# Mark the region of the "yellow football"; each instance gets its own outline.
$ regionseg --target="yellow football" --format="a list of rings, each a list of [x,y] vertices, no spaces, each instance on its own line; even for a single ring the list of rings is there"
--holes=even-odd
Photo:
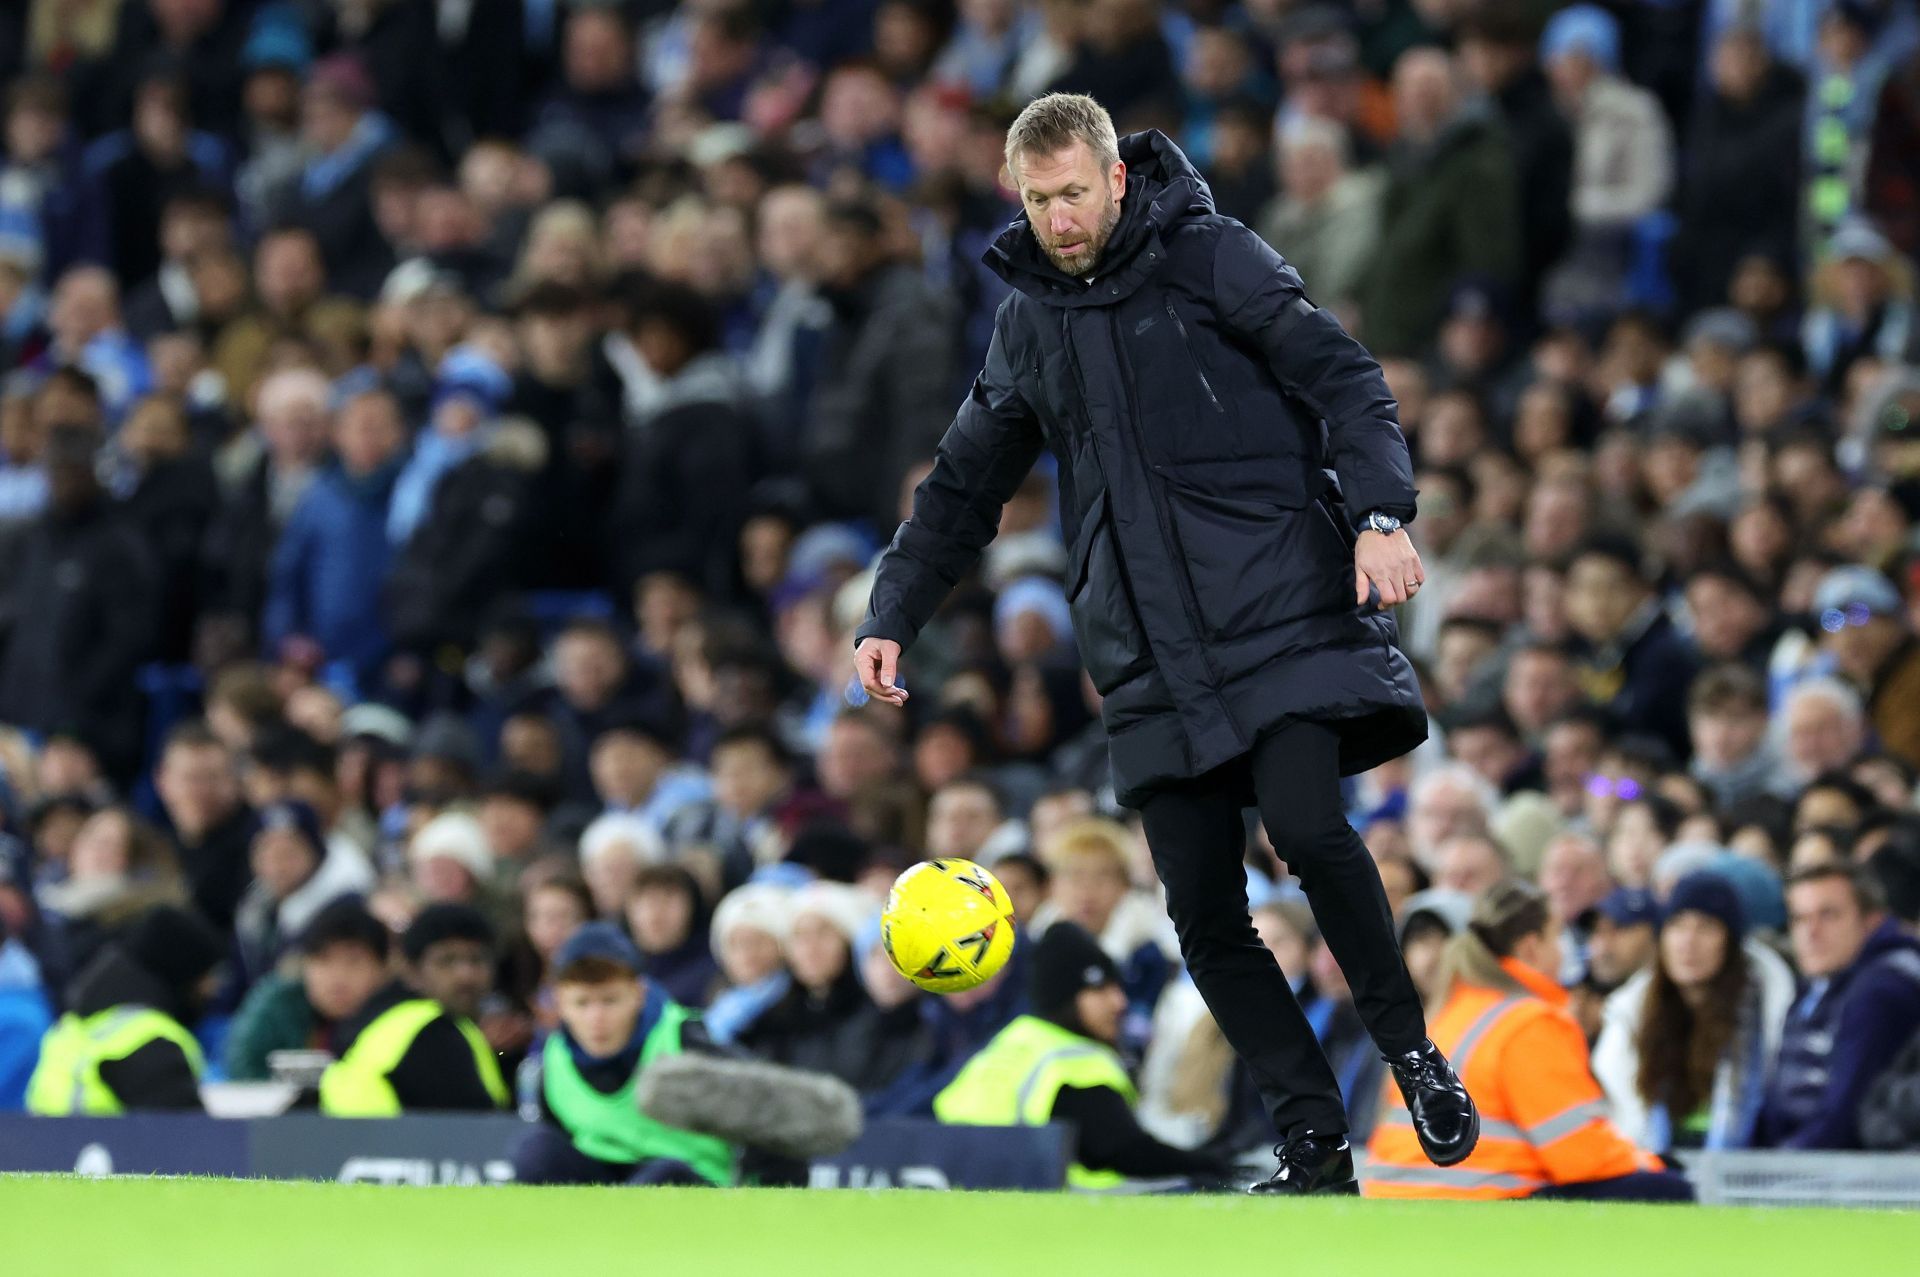
[[[986,868],[965,859],[947,858],[916,864],[901,874],[892,887],[882,917],[882,943],[895,968],[907,980],[931,992],[945,994],[972,988],[988,980],[1006,964],[1016,940],[1012,903],[1003,885]]]

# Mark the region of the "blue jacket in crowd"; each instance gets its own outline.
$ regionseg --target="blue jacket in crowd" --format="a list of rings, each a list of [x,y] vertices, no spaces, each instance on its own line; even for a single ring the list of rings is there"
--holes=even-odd
[[[1862,1146],[1856,1113],[1867,1089],[1920,1027],[1920,942],[1905,933],[1894,919],[1888,919],[1871,933],[1854,964],[1833,977],[1811,983],[1788,1014],[1777,1064],[1760,1117],[1758,1144],[1768,1147],[1819,1149],[1854,1149]]]
[[[262,636],[270,652],[289,636],[304,635],[318,641],[329,660],[347,660],[363,680],[376,671],[389,647],[382,611],[380,586],[388,572],[393,549],[387,537],[388,509],[400,463],[393,462],[367,475],[352,476],[336,464],[313,481],[296,506],[274,552]]]

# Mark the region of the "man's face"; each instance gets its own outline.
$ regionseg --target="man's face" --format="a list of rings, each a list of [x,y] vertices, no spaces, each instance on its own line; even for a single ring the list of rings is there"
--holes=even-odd
[[[1478,799],[1471,791],[1452,783],[1435,786],[1423,793],[1409,814],[1409,834],[1416,857],[1431,868],[1441,843],[1454,836],[1475,833],[1485,828],[1487,816]]]
[[[1801,777],[1810,778],[1823,772],[1844,767],[1860,749],[1861,726],[1836,704],[1822,697],[1805,696],[1794,700],[1789,704],[1786,727],[1788,760]]]
[[[391,397],[383,393],[358,395],[342,407],[334,429],[335,448],[343,466],[350,474],[363,475],[372,473],[391,460],[399,451],[404,441],[404,432],[397,405]]]
[[[301,967],[302,980],[308,1001],[323,1019],[337,1021],[351,1016],[377,991],[386,978],[385,963],[370,950],[358,943],[336,942],[303,959]]]
[[[803,914],[794,920],[787,947],[788,961],[796,981],[809,989],[822,989],[836,980],[847,970],[850,960],[850,950],[845,937],[830,921],[816,914]]]
[[[1767,717],[1764,709],[1737,705],[1692,714],[1689,719],[1690,732],[1697,758],[1709,768],[1729,768],[1747,760],[1762,743],[1767,727]]]
[[[1638,972],[1651,960],[1655,946],[1655,929],[1648,923],[1620,926],[1604,916],[1596,921],[1589,942],[1588,954],[1590,967],[1595,980],[1609,987],[1618,986]]]
[[[1698,576],[1686,587],[1685,596],[1689,612],[1694,622],[1696,640],[1703,651],[1714,660],[1738,659],[1745,647],[1766,624],[1767,614],[1756,599],[1745,590],[1721,577]]]
[[[255,284],[261,298],[268,308],[279,314],[293,314],[319,297],[325,285],[324,269],[317,245],[310,235],[303,232],[290,232],[270,236],[261,243],[255,254]]]
[[[251,849],[251,866],[255,877],[276,899],[285,899],[309,879],[319,866],[313,847],[295,829],[266,829],[256,836]]]
[[[1129,889],[1127,879],[1122,869],[1104,856],[1083,853],[1065,857],[1054,874],[1051,886],[1051,898],[1062,917],[1079,925],[1097,937],[1103,932]]]
[[[1578,686],[1569,660],[1565,656],[1543,651],[1523,651],[1515,656],[1509,665],[1503,688],[1503,705],[1522,732],[1530,735],[1543,731],[1549,722],[1572,705],[1578,697]]]
[[[1449,839],[1440,846],[1434,878],[1436,886],[1476,896],[1500,882],[1506,875],[1506,868],[1493,845],[1480,835]]]
[[[992,796],[971,785],[943,789],[935,795],[929,809],[927,828],[928,849],[935,855],[969,857],[976,853],[999,822],[1000,815]]]
[[[1493,726],[1475,726],[1454,731],[1448,735],[1448,748],[1455,758],[1472,768],[1491,784],[1501,785],[1524,759],[1524,754],[1517,742],[1501,728]]]
[[[520,798],[504,795],[496,795],[481,802],[477,815],[490,844],[500,856],[517,857],[527,855],[537,843],[542,823],[542,816],[539,807]]]
[[[1586,782],[1596,767],[1602,743],[1601,735],[1593,725],[1571,721],[1549,729],[1544,741],[1544,767],[1550,795],[1565,815],[1571,815],[1580,810],[1586,795]]]
[[[617,645],[610,637],[596,632],[578,632],[562,636],[555,651],[555,671],[556,681],[563,695],[574,708],[590,712],[602,707],[618,687],[624,672],[624,658]]]
[[[1095,988],[1083,989],[1076,995],[1075,1008],[1078,1020],[1089,1036],[1110,1044],[1118,1041],[1121,1020],[1125,1013],[1127,1005],[1125,992],[1118,984],[1106,984]]]
[[[1833,657],[1839,672],[1858,683],[1871,684],[1883,663],[1907,638],[1907,629],[1897,619],[1876,615],[1868,618],[1864,624],[1845,624],[1839,631],[1824,635],[1824,647]]]
[[[589,984],[571,981],[560,982],[555,989],[556,1009],[568,1032],[583,1050],[592,1056],[605,1057],[618,1053],[631,1038],[644,1000],[643,986],[638,978],[624,978]]]
[[[688,938],[693,916],[693,902],[685,891],[665,886],[651,886],[636,893],[626,906],[626,918],[635,943],[644,953],[664,953],[679,947]]]
[[[650,794],[661,772],[670,760],[657,744],[632,732],[610,732],[595,742],[588,760],[596,792],[607,802],[623,806],[637,805]]]
[[[1551,911],[1563,921],[1570,921],[1599,902],[1611,887],[1603,854],[1598,847],[1584,837],[1573,835],[1555,839],[1545,850],[1540,871],[1540,885],[1547,897]]]
[[[183,836],[194,839],[229,813],[238,797],[237,783],[226,748],[218,745],[177,746],[165,752],[156,781],[156,788],[170,819]]]
[[[1843,878],[1831,878],[1799,883],[1788,889],[1789,927],[1795,959],[1804,976],[1815,979],[1833,976],[1854,963],[1880,916],[1862,911],[1850,885]]]
[[[1015,179],[1035,237],[1049,260],[1065,274],[1083,278],[1092,274],[1120,218],[1120,204],[1125,194],[1125,164],[1117,160],[1103,172],[1101,164],[1084,142],[1078,141],[1054,155],[1019,155],[1016,160]]]
[[[451,939],[434,944],[426,950],[416,968],[416,979],[423,994],[457,1016],[474,1018],[492,983],[493,957],[490,946],[475,940]]]
[[[1575,562],[1568,573],[1565,606],[1569,624],[1576,633],[1591,642],[1604,643],[1615,637],[1640,605],[1646,588],[1627,566],[1609,557],[1590,555]]]
[[[740,741],[714,751],[712,762],[713,780],[716,800],[730,811],[742,817],[755,815],[787,788],[790,778],[761,745],[750,741]]]
[[[817,764],[821,786],[830,796],[843,799],[850,798],[863,787],[883,781],[893,774],[899,763],[897,752],[873,726],[849,720],[837,720],[831,725]]]

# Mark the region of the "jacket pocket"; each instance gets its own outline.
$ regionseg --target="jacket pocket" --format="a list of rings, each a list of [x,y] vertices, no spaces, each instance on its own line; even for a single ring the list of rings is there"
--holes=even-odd
[[[1352,610],[1352,558],[1333,522],[1316,501],[1296,504],[1228,497],[1181,486],[1169,486],[1169,499],[1203,634],[1214,641],[1240,638],[1308,617]]]
[[[1175,327],[1188,361],[1194,372],[1206,399],[1216,413],[1225,415],[1225,410],[1195,352],[1188,331],[1170,296],[1165,302],[1165,310]]]
[[[1067,593],[1082,661],[1098,692],[1103,696],[1146,670],[1151,660],[1114,544],[1107,495],[1104,490],[1093,499],[1083,519],[1069,558]]]

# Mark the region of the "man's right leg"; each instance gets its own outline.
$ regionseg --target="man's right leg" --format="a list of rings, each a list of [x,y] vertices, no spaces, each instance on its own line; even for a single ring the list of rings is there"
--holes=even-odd
[[[1154,791],[1140,807],[1145,833],[1189,972],[1226,1039],[1249,1068],[1280,1139],[1292,1140],[1311,1133],[1338,1137],[1349,1129],[1337,1080],[1279,966],[1255,932],[1248,913],[1244,861],[1245,833],[1237,790],[1219,772]]]

